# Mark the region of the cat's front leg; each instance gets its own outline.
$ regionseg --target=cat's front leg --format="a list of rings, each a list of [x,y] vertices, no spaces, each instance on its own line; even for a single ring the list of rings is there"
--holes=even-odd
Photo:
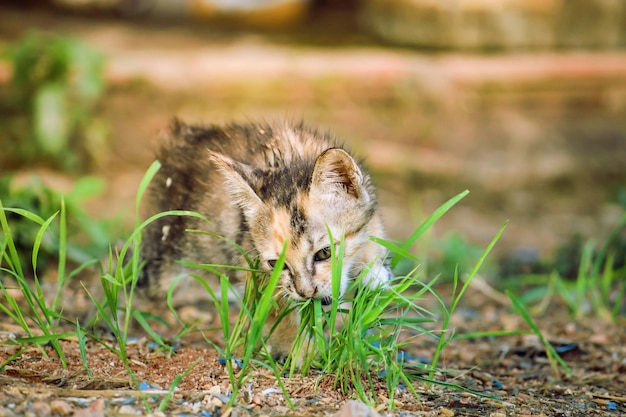
[[[272,310],[265,324],[265,335],[269,335],[268,344],[270,348],[270,352],[274,360],[278,362],[285,362],[289,354],[296,339],[297,339],[300,326],[300,317],[299,312],[295,309],[288,313],[280,320],[280,316],[284,314],[285,303],[280,303],[280,307]],[[298,358],[297,364],[300,365],[302,363],[301,358]]]

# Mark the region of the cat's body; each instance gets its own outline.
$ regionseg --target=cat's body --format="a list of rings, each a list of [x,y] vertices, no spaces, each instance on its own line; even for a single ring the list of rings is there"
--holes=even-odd
[[[166,216],[148,227],[142,241],[141,256],[146,263],[139,281],[140,291],[153,299],[162,299],[174,277],[191,272],[177,264],[177,260],[227,265],[248,266],[239,250],[228,241],[236,243],[252,258],[259,257],[259,267],[266,272],[271,271],[286,242],[285,266],[282,273],[276,298],[280,302],[285,294],[294,299],[321,298],[325,304],[329,302],[332,292],[328,228],[337,244],[344,233],[345,239],[341,293],[345,292],[350,280],[367,268],[364,283],[377,287],[390,279],[390,271],[384,264],[385,250],[368,239],[370,235],[382,237],[384,233],[370,179],[349,154],[327,135],[298,124],[208,126],[204,127],[186,125],[175,121],[157,156],[162,165],[152,182],[149,191],[150,214],[175,209],[195,211],[206,217],[210,222],[187,216]],[[287,353],[296,334],[298,318],[293,316],[280,325],[270,340],[273,355],[282,356]],[[246,272],[230,273],[230,279],[237,281],[246,280]],[[185,232],[189,229],[205,231],[213,234]]]

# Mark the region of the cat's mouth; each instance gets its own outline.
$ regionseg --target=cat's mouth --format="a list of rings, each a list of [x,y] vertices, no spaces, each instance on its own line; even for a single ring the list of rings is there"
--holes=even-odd
[[[328,296],[321,298],[321,304],[325,306],[330,305],[332,302],[332,298],[331,296]]]

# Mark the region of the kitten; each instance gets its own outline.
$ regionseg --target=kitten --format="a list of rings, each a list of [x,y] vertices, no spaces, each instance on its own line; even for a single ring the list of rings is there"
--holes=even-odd
[[[192,217],[168,216],[158,220],[148,227],[142,240],[141,257],[146,263],[138,284],[144,294],[153,299],[163,299],[172,280],[181,274],[191,272],[175,262],[182,259],[198,263],[247,266],[241,253],[229,241],[234,242],[253,258],[258,256],[260,268],[269,274],[287,241],[286,256],[275,299],[284,307],[285,295],[295,300],[318,298],[325,304],[330,304],[332,292],[329,228],[337,245],[343,233],[345,238],[341,293],[345,293],[350,281],[366,269],[363,282],[372,287],[378,287],[390,280],[391,272],[384,262],[385,249],[369,240],[370,234],[382,238],[384,233],[373,187],[368,176],[352,157],[329,136],[301,124],[232,124],[225,126],[192,126],[174,120],[168,137],[156,156],[162,165],[151,184],[148,195],[151,214],[176,209],[195,211],[209,219],[210,223]],[[285,357],[297,333],[299,320],[297,313],[292,313],[278,325],[269,341],[274,357]],[[246,279],[245,271],[230,271],[229,279],[240,282]],[[214,234],[188,233],[186,229],[202,230]]]

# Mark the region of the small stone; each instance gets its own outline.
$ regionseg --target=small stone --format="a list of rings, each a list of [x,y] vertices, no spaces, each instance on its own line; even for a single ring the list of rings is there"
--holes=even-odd
[[[142,412],[136,408],[132,406],[128,405],[123,405],[119,408],[118,413],[121,414],[139,415],[143,413]]]
[[[380,414],[373,410],[369,407],[361,402],[353,400],[348,400],[344,405],[335,415],[334,417],[380,417]]]
[[[171,227],[170,225],[166,225],[162,227],[162,236],[161,240],[164,241],[166,240],[169,234]]]
[[[37,401],[32,404],[32,410],[36,416],[47,416],[51,414],[51,409],[50,405],[45,402],[39,401]]]
[[[444,417],[452,417],[455,415],[454,411],[446,408],[441,408],[439,412],[439,416]]]
[[[57,415],[64,416],[70,415],[73,411],[71,406],[65,401],[61,400],[52,400],[50,404],[51,409],[52,413]]]
[[[96,399],[88,408],[92,411],[103,412],[105,408],[105,403],[104,399],[100,398],[98,399]]]
[[[567,323],[566,323],[564,327],[564,332],[567,334],[575,334],[577,330],[577,327],[575,323],[571,322]]]
[[[0,407],[0,417],[15,417],[16,415],[13,411],[8,408],[2,407]]]
[[[264,399],[261,395],[257,394],[253,396],[251,403],[260,406],[262,406]]]
[[[218,398],[214,396],[211,399],[211,405],[216,406],[214,407],[220,408],[222,407],[224,403]]]
[[[104,399],[100,398],[91,403],[87,408],[74,411],[73,417],[105,417],[104,412],[105,404]]]

